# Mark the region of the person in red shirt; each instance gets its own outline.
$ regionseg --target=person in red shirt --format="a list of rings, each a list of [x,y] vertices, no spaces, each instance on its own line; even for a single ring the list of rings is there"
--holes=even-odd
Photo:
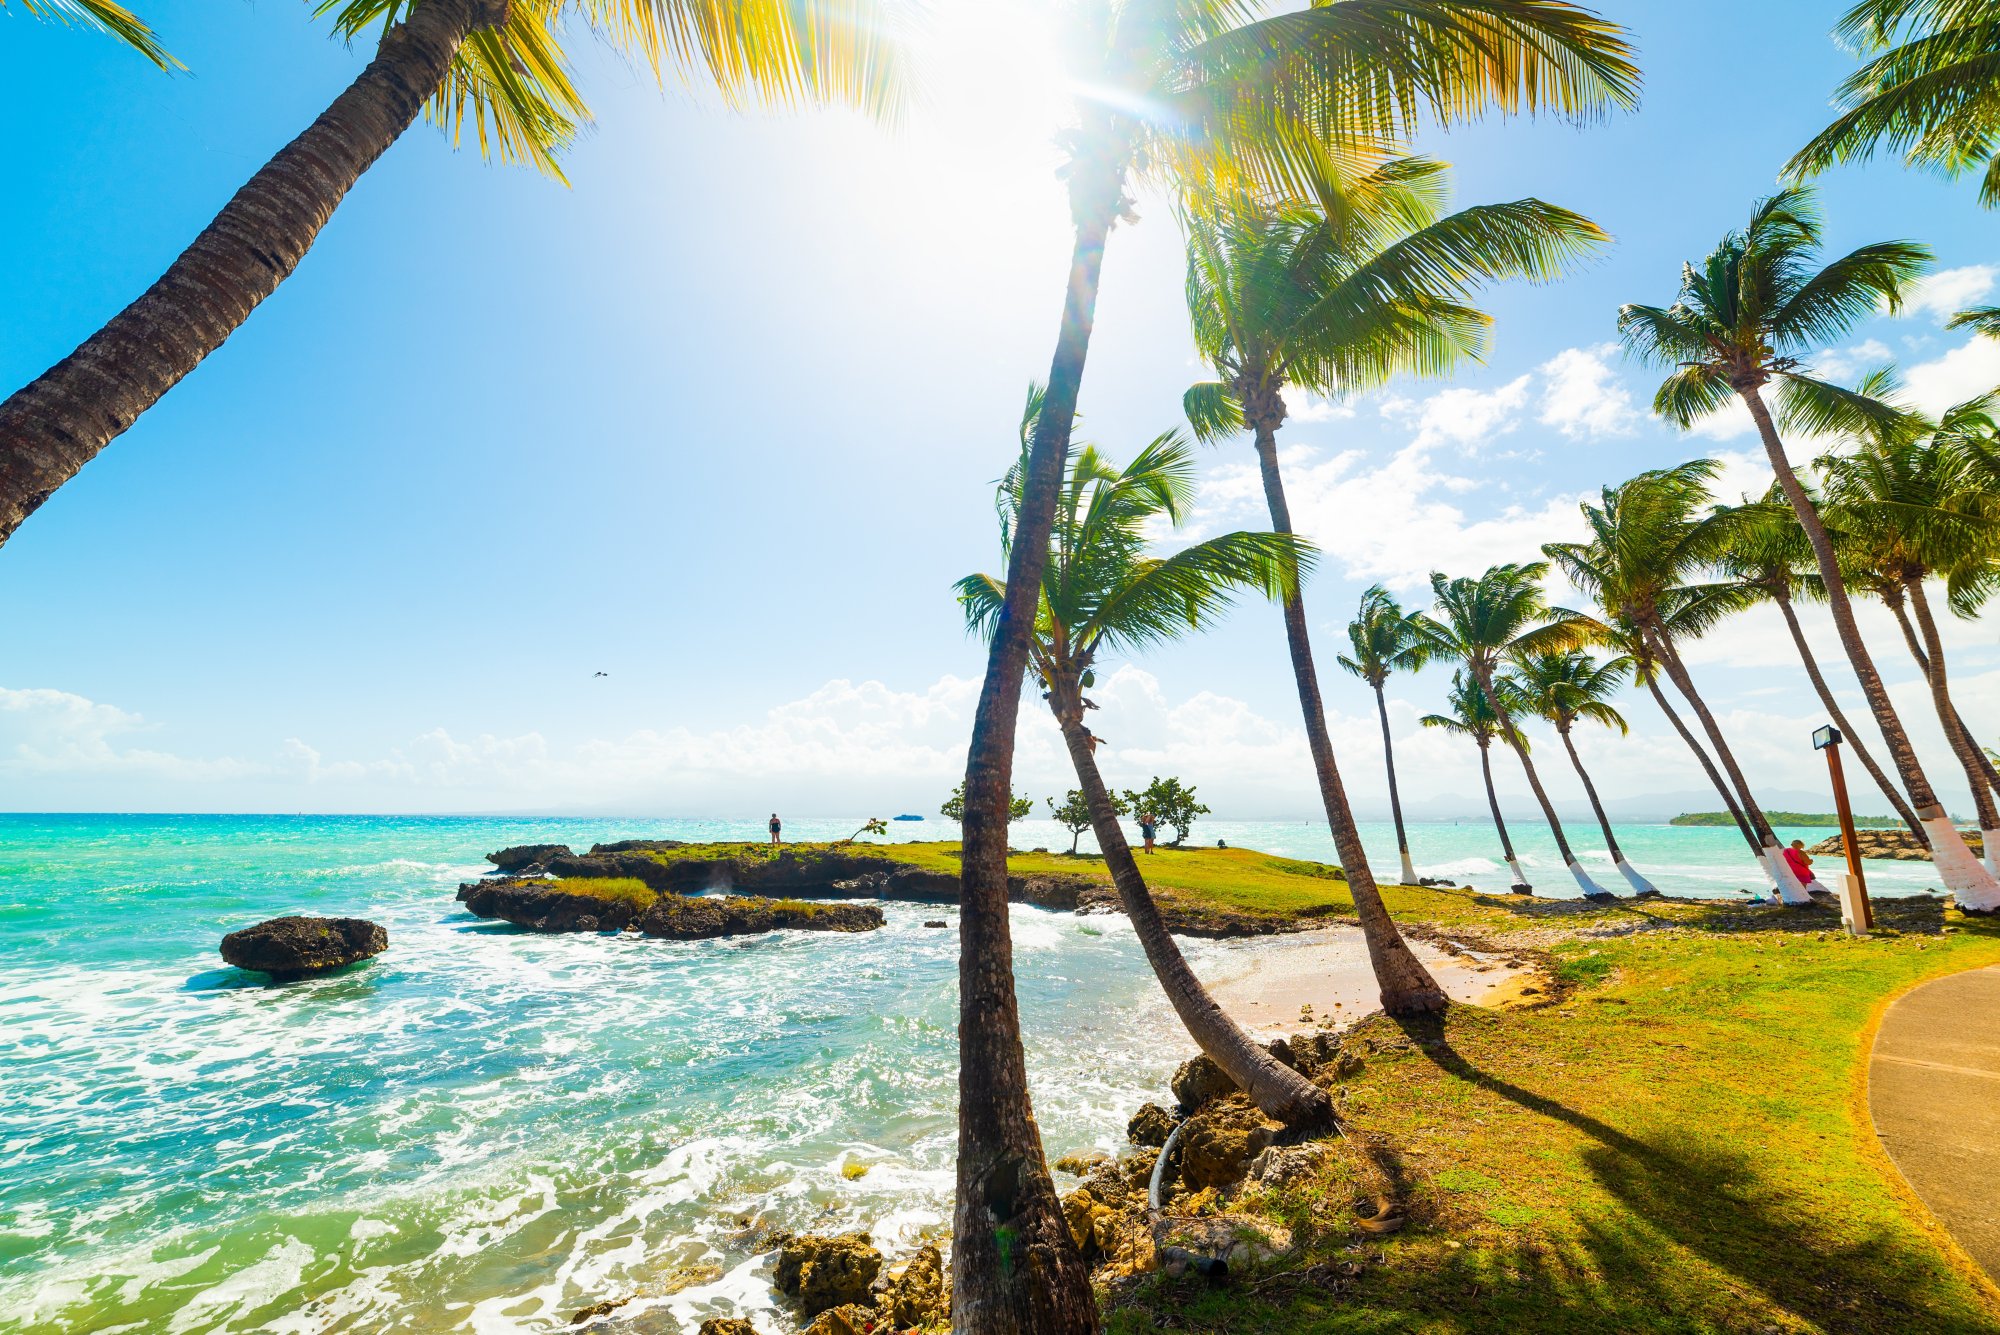
[[[1796,839],[1783,851],[1785,859],[1803,886],[1809,887],[1815,883],[1815,877],[1811,869],[1813,860],[1805,850],[1803,840]]]

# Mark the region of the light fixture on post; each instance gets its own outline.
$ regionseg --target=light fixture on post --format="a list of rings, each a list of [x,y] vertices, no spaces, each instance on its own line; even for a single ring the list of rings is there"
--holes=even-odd
[[[1842,735],[1835,726],[1829,724],[1816,729],[1812,737],[1814,749],[1823,751],[1827,757],[1848,871],[1844,879],[1842,898],[1844,924],[1853,936],[1867,936],[1873,927],[1872,908],[1868,898],[1840,754]]]

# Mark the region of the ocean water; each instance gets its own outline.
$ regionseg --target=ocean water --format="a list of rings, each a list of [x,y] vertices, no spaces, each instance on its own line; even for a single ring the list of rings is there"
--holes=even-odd
[[[583,1305],[637,1295],[621,1312],[631,1331],[690,1332],[704,1315],[748,1313],[773,1333],[791,1328],[773,1307],[755,1237],[762,1228],[869,1229],[892,1254],[947,1232],[955,1120],[955,933],[921,926],[956,910],[890,904],[886,930],[853,937],[790,933],[700,944],[522,933],[464,915],[452,895],[490,849],[520,841],[761,836],[761,822],[433,818],[0,816],[0,1332],[201,1332],[553,1332]],[[1012,926],[1037,1113],[1051,1153],[1121,1146],[1124,1121],[1189,1051],[1123,922],[1018,908]],[[276,987],[222,966],[215,945],[224,932],[285,911],[367,915],[389,928],[391,949],[370,964],[324,979]],[[1754,881],[1733,832],[1634,827],[1629,855],[1669,892],[1727,894]],[[1420,867],[1497,888],[1506,878],[1483,826],[1413,826]],[[1330,858],[1323,828],[1204,820],[1194,838]],[[1881,892],[1921,892],[1925,869],[1870,864]],[[1188,943],[1199,969],[1222,968],[1253,943]],[[1047,823],[1022,822],[1015,842],[1066,847],[1068,836]],[[849,834],[857,820],[787,822],[799,839]],[[1554,855],[1525,828],[1518,835],[1532,875]],[[936,819],[890,826],[902,838],[953,833]],[[1371,826],[1368,841],[1393,868],[1393,836]]]

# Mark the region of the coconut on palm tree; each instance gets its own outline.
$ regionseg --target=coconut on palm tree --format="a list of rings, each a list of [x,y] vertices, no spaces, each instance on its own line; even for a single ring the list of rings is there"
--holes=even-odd
[[[1745,229],[1728,234],[1700,266],[1685,266],[1678,300],[1670,308],[1625,305],[1618,324],[1628,350],[1654,365],[1673,368],[1655,397],[1655,410],[1684,428],[1736,401],[1748,409],[1776,478],[1811,545],[1840,640],[1888,746],[1891,760],[1930,839],[1932,859],[1941,880],[1964,910],[2000,911],[2000,881],[1970,853],[1936,795],[1859,631],[1830,534],[1792,465],[1764,390],[1769,386],[1785,426],[1810,434],[1887,428],[1903,415],[1886,403],[1813,377],[1801,361],[1880,308],[1898,309],[1904,289],[1931,261],[1928,249],[1908,241],[1872,243],[1822,265],[1820,261],[1821,227],[1811,192],[1794,188],[1757,204]]]
[[[1874,757],[1839,704],[1820,670],[1795,608],[1800,598],[1816,601],[1824,597],[1808,543],[1775,484],[1760,502],[1744,507],[1745,523],[1716,559],[1718,568],[1738,581],[1756,600],[1777,606],[1815,692],[1849,748],[1921,846],[1928,848],[1928,838],[1903,794]]]
[[[1349,623],[1348,634],[1354,657],[1339,656],[1337,660],[1345,670],[1367,682],[1375,695],[1382,734],[1392,815],[1396,832],[1403,884],[1417,883],[1401,808],[1390,725],[1386,707],[1385,682],[1393,671],[1418,669],[1423,663],[1421,640],[1413,620],[1381,585],[1374,585],[1364,592],[1357,617]]]
[[[1584,650],[1536,652],[1519,657],[1507,677],[1512,696],[1522,712],[1535,714],[1554,727],[1582,784],[1616,868],[1639,896],[1658,896],[1658,890],[1632,867],[1625,857],[1595,787],[1573,742],[1572,731],[1579,719],[1616,729],[1621,736],[1629,733],[1629,725],[1611,701],[1635,667],[1632,658],[1620,655],[1600,661]]]
[[[527,162],[559,178],[558,159],[589,112],[571,77],[564,42],[585,33],[643,58],[654,71],[703,72],[732,103],[754,98],[780,103],[835,101],[891,113],[903,98],[899,62],[875,0],[324,0],[316,6],[344,41],[376,40],[374,59],[310,126],[260,168],[150,288],[56,365],[0,404],[0,545],[40,505],[229,337],[294,270],[359,178],[425,110],[455,139],[470,129],[484,154]]]
[[[1195,498],[1193,446],[1171,432],[1154,440],[1122,469],[1089,445],[1073,450],[1041,583],[1042,597],[1030,653],[1031,668],[1064,737],[1107,869],[1153,970],[1191,1037],[1267,1115],[1294,1125],[1329,1123],[1334,1111],[1327,1092],[1279,1061],[1226,1014],[1196,976],[1169,933],[1122,832],[1118,805],[1096,765],[1097,740],[1085,723],[1088,690],[1107,655],[1139,652],[1205,627],[1244,589],[1278,597],[1295,583],[1305,549],[1296,540],[1269,533],[1231,532],[1162,557],[1152,554],[1148,527],[1156,521],[1179,524]],[[955,586],[971,628],[990,637],[1005,603],[1005,581],[980,573]],[[1026,457],[1000,485],[1003,546],[1017,531]]]
[[[1398,371],[1436,373],[1480,352],[1490,319],[1468,303],[1481,282],[1510,277],[1549,278],[1604,237],[1580,216],[1531,199],[1444,214],[1444,165],[1419,158],[1388,158],[1320,191],[1314,206],[1275,207],[1234,198],[1186,210],[1189,237],[1188,302],[1197,346],[1221,379],[1192,387],[1183,399],[1190,421],[1204,440],[1251,429],[1274,531],[1294,531],[1275,446],[1288,385],[1333,395],[1380,385]],[[1334,756],[1301,591],[1283,608],[1287,639],[1322,801],[1342,863],[1347,866],[1385,1007],[1395,1014],[1441,1008],[1445,996],[1399,939],[1374,884]],[[1401,834],[1405,880],[1414,875]]]
[[[1906,164],[1954,178],[1974,169],[1981,172],[1980,201],[1989,208],[2000,204],[2000,154],[1996,154],[1996,136],[2000,136],[2000,103],[1994,98],[1995,66],[2000,63],[2000,10],[1989,0],[1861,0],[1844,14],[1834,31],[1842,43],[1865,57],[1864,63],[1841,83],[1834,98],[1842,114],[1793,157],[1786,170],[1795,177],[1811,176],[1846,161],[1866,161],[1881,149],[1902,155]]]
[[[1677,646],[1754,603],[1753,596],[1733,581],[1702,581],[1748,520],[1741,512],[1714,508],[1708,486],[1718,466],[1713,460],[1696,460],[1673,468],[1649,471],[1600,492],[1601,505],[1579,506],[1591,536],[1588,542],[1545,544],[1542,550],[1574,586],[1593,598],[1606,613],[1606,619],[1590,623],[1591,637],[1605,643],[1623,626],[1636,631],[1651,663],[1661,668],[1692,707],[1732,787],[1744,834],[1762,872],[1792,905],[1810,902],[1706,701],[1698,691]]]
[[[1130,213],[1129,189],[1146,176],[1184,196],[1244,190],[1286,197],[1308,196],[1354,161],[1374,162],[1426,122],[1452,127],[1493,109],[1587,118],[1636,98],[1637,72],[1621,28],[1566,0],[1338,0],[1262,17],[1238,0],[1094,0],[1077,8],[1077,116],[1066,145],[1073,246],[1046,394],[1031,442],[1019,521],[968,752],[961,902],[960,1125],[953,1275],[955,1320],[967,1335],[1025,1331],[1061,1335],[1097,1327],[1087,1277],[1063,1226],[1031,1114],[1009,961],[1005,812],[1020,691],[1096,310],[1105,247],[1114,225]],[[1356,896],[1386,1006],[1400,1013],[1442,1008],[1446,1000],[1380,914],[1355,840]]]
[[[1513,707],[1500,685],[1500,669],[1538,653],[1570,649],[1585,636],[1579,617],[1550,610],[1540,584],[1548,568],[1546,563],[1493,565],[1482,576],[1448,579],[1441,573],[1432,573],[1433,610],[1417,620],[1429,656],[1460,663],[1485,694],[1501,725],[1500,734],[1513,749],[1552,834],[1562,861],[1586,899],[1613,898],[1587,874],[1574,853],[1513,718]]]
[[[1420,721],[1423,726],[1440,729],[1473,740],[1478,747],[1483,780],[1491,814],[1505,861],[1514,878],[1511,888],[1515,893],[1528,894],[1533,889],[1521,867],[1507,831],[1493,780],[1490,756],[1491,743],[1502,732],[1502,724],[1485,691],[1462,668],[1454,671],[1452,687],[1447,697],[1451,713],[1424,715]],[[1515,730],[1510,737],[1510,742],[1524,748],[1528,744]]]
[[[102,31],[134,49],[162,70],[184,69],[181,63],[163,49],[152,29],[133,12],[115,0],[18,0],[28,16],[60,23],[86,26]],[[0,0],[0,10],[5,8],[6,0]]]

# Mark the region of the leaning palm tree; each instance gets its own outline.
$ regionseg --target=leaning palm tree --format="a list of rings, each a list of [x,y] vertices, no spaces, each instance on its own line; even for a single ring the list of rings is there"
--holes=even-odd
[[[1080,7],[1077,121],[1066,148],[1074,244],[1043,410],[1035,421],[1007,582],[968,748],[961,902],[960,1109],[953,1279],[955,1319],[966,1335],[1093,1330],[1098,1322],[1085,1271],[1069,1240],[1045,1166],[1027,1092],[1007,924],[1006,813],[1020,692],[1095,314],[1105,247],[1115,223],[1130,214],[1129,188],[1145,174],[1185,195],[1242,188],[1299,198],[1352,162],[1377,160],[1425,121],[1454,126],[1485,113],[1548,110],[1579,120],[1634,101],[1638,79],[1622,29],[1567,0],[1336,0],[1262,17],[1242,0],[1095,0]],[[1398,1013],[1440,1009],[1446,998],[1393,933],[1381,930],[1357,845],[1354,888],[1386,1006]]]
[[[1482,576],[1448,579],[1441,573],[1432,573],[1433,612],[1420,615],[1419,624],[1428,655],[1460,663],[1485,694],[1501,725],[1501,735],[1512,745],[1566,867],[1587,900],[1613,898],[1585,872],[1571,847],[1512,716],[1512,705],[1498,683],[1501,668],[1543,651],[1570,649],[1585,636],[1579,619],[1568,613],[1551,613],[1540,584],[1548,568],[1545,563],[1491,566]]]
[[[731,103],[757,98],[780,104],[835,100],[890,114],[903,98],[898,59],[875,0],[318,0],[336,35],[352,43],[378,33],[374,59],[313,124],[260,168],[151,287],[65,358],[0,404],[0,545],[40,505],[229,337],[297,267],[348,192],[424,110],[456,139],[469,128],[485,154],[530,163],[559,179],[558,159],[589,112],[571,78],[564,40],[586,33],[643,57],[657,75],[666,67],[706,74]]]
[[[134,13],[114,0],[20,0],[22,8],[29,16],[66,24],[75,24],[100,30],[136,50],[163,71],[186,68],[162,48],[152,29]],[[7,0],[0,0],[0,11],[5,9]]]
[[[1693,709],[1730,782],[1743,833],[1762,870],[1788,903],[1805,904],[1811,899],[1795,876],[1732,751],[1679,653],[1677,645],[1751,605],[1754,597],[1733,581],[1702,582],[1700,578],[1733,543],[1746,518],[1739,512],[1712,508],[1709,485],[1719,465],[1706,459],[1644,473],[1600,492],[1601,505],[1579,506],[1591,537],[1587,542],[1544,544],[1543,551],[1573,585],[1600,604],[1606,618],[1591,623],[1591,638],[1608,643],[1626,626],[1636,632],[1647,654],[1644,663],[1661,668]]]
[[[1442,729],[1454,735],[1470,738],[1478,747],[1483,780],[1490,810],[1505,861],[1513,876],[1512,891],[1524,894],[1532,892],[1507,832],[1493,780],[1490,756],[1492,741],[1501,734],[1502,725],[1486,694],[1464,669],[1454,671],[1452,687],[1447,697],[1451,713],[1424,715],[1420,721],[1423,726]],[[1524,749],[1528,743],[1516,733],[1509,740]]]
[[[1928,848],[1928,838],[1905,798],[1869,750],[1839,704],[1821,672],[1795,608],[1800,597],[1816,601],[1824,596],[1808,545],[1775,484],[1760,501],[1741,507],[1747,521],[1717,558],[1718,569],[1731,576],[1759,602],[1767,602],[1779,610],[1808,677],[1829,718],[1841,732],[1849,748],[1922,847]]]
[[[1572,731],[1576,721],[1585,720],[1616,729],[1622,736],[1629,733],[1629,725],[1610,701],[1636,666],[1631,658],[1622,655],[1599,661],[1583,650],[1532,653],[1521,657],[1509,674],[1510,689],[1522,712],[1535,714],[1554,727],[1587,795],[1617,870],[1639,896],[1658,896],[1659,890],[1633,868],[1625,857],[1595,787],[1574,745]]]
[[[1094,759],[1097,740],[1085,724],[1086,694],[1106,655],[1155,647],[1210,624],[1242,589],[1277,597],[1294,584],[1304,551],[1296,540],[1269,533],[1237,532],[1217,537],[1164,557],[1150,555],[1149,526],[1159,520],[1178,525],[1195,497],[1193,445],[1174,432],[1156,439],[1122,470],[1091,446],[1073,449],[1042,582],[1042,598],[1030,656],[1031,667],[1066,742],[1108,871],[1150,965],[1191,1037],[1268,1115],[1293,1125],[1330,1123],[1334,1109],[1326,1092],[1272,1055],[1229,1017],[1202,985],[1169,933],[1122,832],[1118,807]],[[990,638],[1005,602],[1005,581],[979,573],[956,585],[970,628]],[[1003,551],[1018,527],[1025,457],[1000,487]]]
[[[1364,592],[1357,618],[1348,624],[1348,635],[1355,657],[1339,656],[1337,660],[1345,670],[1367,682],[1375,694],[1381,727],[1392,815],[1398,843],[1403,884],[1417,883],[1401,809],[1389,720],[1386,708],[1385,683],[1392,671],[1418,669],[1424,662],[1417,626],[1380,584]]]
[[[1847,11],[1837,25],[1835,35],[1867,60],[1836,89],[1840,116],[1801,150],[1786,167],[1789,175],[1804,178],[1846,161],[1867,161],[1879,148],[1901,154],[1906,164],[1954,178],[1974,169],[1981,170],[1980,200],[1989,208],[2000,204],[2000,155],[1996,155],[1996,136],[2000,136],[2000,104],[1994,97],[1995,67],[2000,64],[2000,7],[1988,0],[1862,0]]]
[[[2000,546],[2000,520],[1986,512],[1956,440],[1961,434],[1993,430],[1984,399],[1954,407],[1943,418],[1916,431],[1878,437],[1853,453],[1828,455],[1819,460],[1831,520],[1848,535],[1851,550],[1882,576],[1883,590],[1904,631],[1906,641],[1930,689],[1942,729],[1969,782],[1990,868],[2000,864],[1992,847],[2000,838],[2000,810],[1993,799],[1996,776],[1952,700],[1941,639],[1925,587],[1927,579],[1943,579],[1952,604],[1971,614],[1990,585],[1989,573]]]
[[[1190,388],[1183,401],[1198,434],[1209,441],[1251,428],[1274,531],[1294,531],[1275,448],[1288,384],[1332,395],[1380,384],[1397,372],[1438,373],[1480,352],[1490,319],[1469,304],[1472,291],[1485,281],[1509,277],[1548,278],[1602,239],[1600,230],[1575,214],[1531,200],[1442,214],[1444,167],[1430,160],[1392,157],[1323,192],[1313,207],[1272,207],[1237,199],[1188,210],[1188,303],[1197,346],[1221,379]],[[1442,1007],[1444,994],[1401,943],[1377,893],[1332,750],[1301,590],[1287,600],[1284,611],[1287,640],[1323,805],[1342,861],[1347,867],[1386,1009],[1399,1013]],[[1404,851],[1404,878],[1415,873]]]
[[[1750,413],[1779,484],[1811,544],[1836,629],[1917,815],[1930,836],[1931,855],[1940,879],[1965,911],[2000,911],[2000,881],[1971,854],[1936,796],[1862,638],[1829,532],[1791,463],[1763,389],[1770,385],[1786,426],[1812,434],[1889,428],[1904,415],[1877,399],[1813,378],[1800,360],[1844,333],[1857,320],[1884,306],[1897,309],[1904,289],[1930,262],[1928,249],[1907,241],[1872,243],[1822,266],[1818,261],[1822,229],[1811,192],[1795,188],[1758,203],[1745,229],[1730,233],[1699,267],[1685,266],[1678,302],[1669,308],[1625,305],[1618,320],[1626,348],[1650,363],[1673,368],[1654,399],[1656,411],[1685,428],[1736,400]]]

